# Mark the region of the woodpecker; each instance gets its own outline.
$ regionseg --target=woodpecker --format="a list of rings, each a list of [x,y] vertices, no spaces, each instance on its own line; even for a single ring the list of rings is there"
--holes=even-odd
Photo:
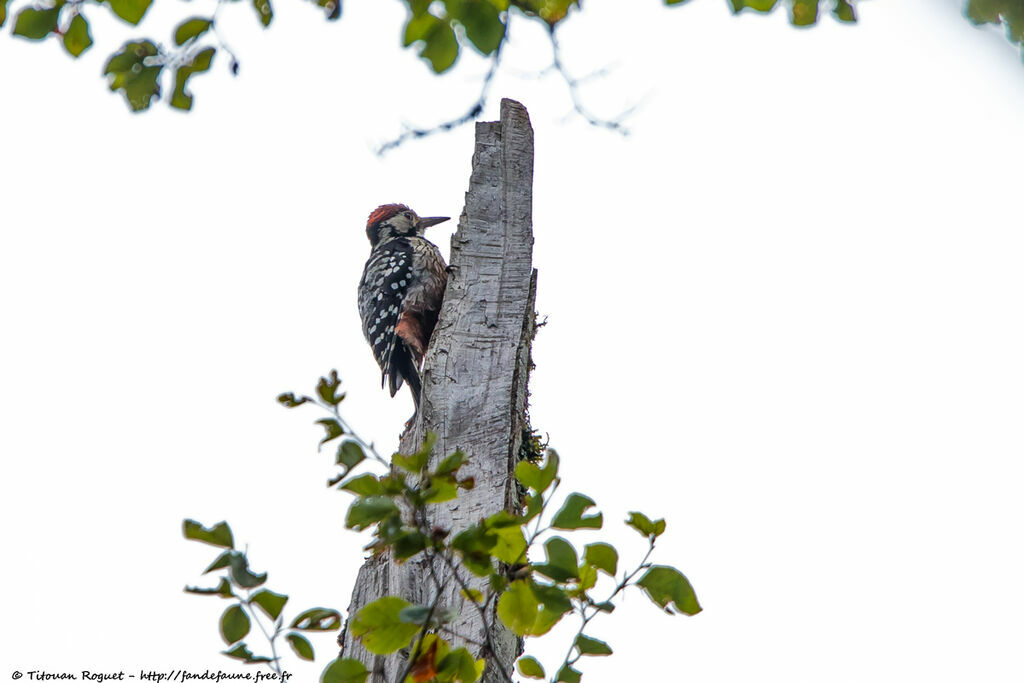
[[[405,204],[385,204],[374,210],[367,219],[366,232],[372,249],[358,286],[358,306],[364,334],[382,371],[382,389],[386,382],[393,398],[404,382],[409,384],[418,413],[421,390],[419,368],[438,319],[447,278],[446,265],[437,247],[422,236],[426,228],[447,221],[448,217],[420,217]]]

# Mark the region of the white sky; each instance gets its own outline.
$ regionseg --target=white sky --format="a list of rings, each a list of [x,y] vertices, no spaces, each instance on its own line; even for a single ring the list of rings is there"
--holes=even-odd
[[[1021,546],[1024,349],[1020,160],[1024,154],[1024,65],[997,32],[972,29],[954,1],[863,2],[855,28],[824,18],[814,30],[793,30],[783,15],[731,17],[723,2],[697,0],[681,8],[593,1],[562,30],[566,58],[577,74],[614,64],[612,75],[586,86],[587,103],[607,116],[643,99],[626,140],[571,118],[560,81],[520,77],[548,62],[543,32],[519,20],[486,118],[495,118],[500,95],[524,101],[536,126],[535,259],[540,272],[538,310],[550,320],[536,341],[531,414],[563,457],[564,489],[595,497],[627,562],[643,543],[618,522],[632,508],[669,519],[656,560],[680,567],[695,585],[706,611],[695,618],[661,616],[638,592],[591,630],[616,650],[614,657],[583,661],[584,681],[809,682],[1021,681],[1024,550]],[[342,528],[348,497],[324,488],[330,456],[315,454],[314,411],[286,412],[272,400],[282,390],[310,390],[318,375],[337,366],[349,391],[350,421],[389,450],[411,408],[407,395],[389,400],[359,329],[353,291],[366,255],[364,216],[380,202],[405,201],[424,214],[459,215],[468,180],[472,128],[418,142],[378,160],[371,151],[406,120],[425,125],[462,110],[472,99],[485,62],[467,55],[454,73],[438,80],[399,42],[401,3],[348,2],[340,23],[328,25],[310,4],[279,2],[274,27],[263,33],[247,5],[225,7],[221,25],[241,60],[241,76],[232,80],[220,55],[213,73],[194,78],[195,110],[132,116],[99,77],[105,57],[123,38],[148,33],[167,39],[173,19],[205,6],[159,2],[141,32],[128,30],[89,7],[99,45],[73,64],[56,45],[0,38],[2,244],[0,248],[0,396],[4,548],[0,675],[14,671],[239,669],[223,656],[215,622],[226,602],[182,594],[217,551],[181,540],[181,519],[228,520],[273,589],[293,596],[288,613],[319,604],[345,609],[366,538]],[[314,640],[321,661],[287,666],[300,681],[313,681],[333,651],[331,634]],[[551,668],[567,646],[556,634],[553,644],[529,647]],[[445,252],[452,222],[434,233]]]

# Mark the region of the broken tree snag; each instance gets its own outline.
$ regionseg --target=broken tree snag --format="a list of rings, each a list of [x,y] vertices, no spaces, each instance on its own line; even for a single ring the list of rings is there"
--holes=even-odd
[[[422,401],[417,419],[400,441],[403,454],[417,451],[428,431],[437,435],[432,464],[458,449],[466,453],[470,461],[459,473],[475,477],[475,487],[447,504],[431,505],[431,524],[456,532],[504,509],[517,513],[520,505],[514,474],[524,434],[530,431],[526,414],[531,345],[535,329],[536,272],[532,267],[532,214],[533,132],[526,109],[516,101],[503,99],[500,122],[476,123],[476,139],[469,188],[458,228],[451,241],[451,267],[440,317],[424,361]],[[492,603],[488,607],[487,628],[478,610],[460,597],[460,586],[450,568],[437,559],[432,569],[423,553],[399,565],[385,555],[369,559],[360,570],[349,610],[350,617],[366,604],[384,595],[397,595],[415,604],[431,605],[437,596],[431,568],[443,587],[437,609],[458,611],[459,615],[446,626],[467,640],[445,634],[455,648],[463,645],[489,661],[483,680],[489,683],[508,681],[522,642],[499,622]],[[345,630],[342,656],[359,658],[373,674],[369,683],[396,682],[408,663],[402,653],[377,657],[365,651]],[[487,582],[462,569],[459,576],[466,585],[486,592]]]

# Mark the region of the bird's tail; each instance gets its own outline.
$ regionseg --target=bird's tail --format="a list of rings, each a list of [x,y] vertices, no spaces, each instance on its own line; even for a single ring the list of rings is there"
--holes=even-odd
[[[421,387],[421,382],[416,362],[411,352],[403,341],[399,339],[395,344],[388,363],[388,376],[389,390],[392,397],[396,394],[403,384],[403,380],[408,383],[413,395],[417,412],[420,403]]]

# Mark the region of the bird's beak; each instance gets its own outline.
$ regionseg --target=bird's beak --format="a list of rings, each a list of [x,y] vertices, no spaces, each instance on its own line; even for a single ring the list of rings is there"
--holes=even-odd
[[[419,219],[418,227],[424,229],[443,222],[449,220],[449,217],[424,217]]]

